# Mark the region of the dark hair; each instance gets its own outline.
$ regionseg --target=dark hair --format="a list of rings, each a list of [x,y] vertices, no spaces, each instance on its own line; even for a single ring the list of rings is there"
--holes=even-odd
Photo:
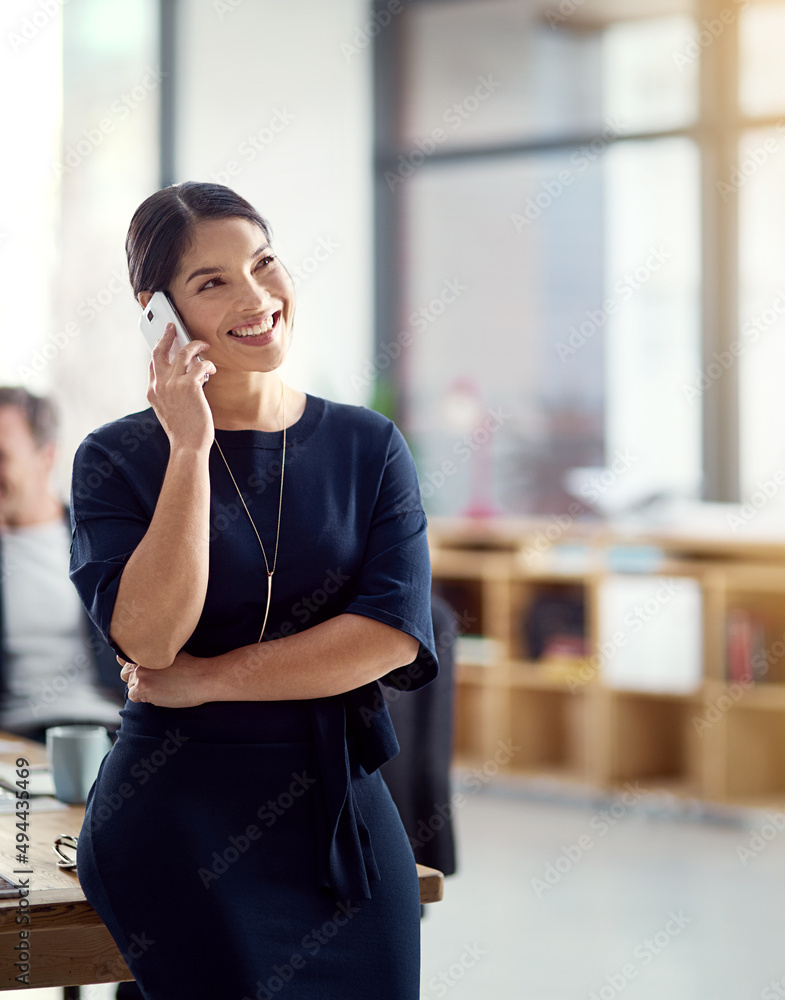
[[[0,407],[11,406],[18,408],[24,415],[33,438],[38,448],[54,443],[57,435],[57,414],[54,406],[48,398],[35,396],[22,387],[10,386],[0,386]]]
[[[252,222],[262,230],[267,240],[271,242],[271,229],[267,221],[244,199],[229,188],[215,183],[185,182],[160,189],[145,200],[134,213],[126,239],[126,250],[130,280],[135,296],[144,291],[155,291],[168,289],[190,244],[194,228],[201,221],[222,218],[243,218]]]

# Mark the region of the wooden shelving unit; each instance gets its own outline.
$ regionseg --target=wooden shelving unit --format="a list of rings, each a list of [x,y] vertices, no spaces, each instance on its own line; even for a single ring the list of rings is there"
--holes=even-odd
[[[455,731],[456,761],[481,768],[510,743],[517,749],[502,768],[509,773],[545,775],[610,790],[638,780],[642,788],[720,803],[782,807],[785,802],[785,542],[734,543],[727,539],[616,535],[611,530],[573,527],[544,545],[548,522],[471,522],[431,519],[430,535],[434,588],[451,603],[459,618]],[[729,642],[730,622],[740,620],[756,628],[758,667],[755,678],[733,675],[739,661]],[[617,631],[609,631],[608,601],[648,587],[652,596],[624,617],[622,608]],[[541,625],[555,606],[582,623],[582,638],[553,636]],[[635,677],[636,649],[648,655],[649,675]],[[617,667],[625,656],[630,683],[620,683]],[[674,675],[658,687],[657,661]],[[677,591],[687,593],[680,613],[668,595]],[[688,675],[681,681],[677,670],[683,661]],[[698,607],[693,627],[688,609]]]

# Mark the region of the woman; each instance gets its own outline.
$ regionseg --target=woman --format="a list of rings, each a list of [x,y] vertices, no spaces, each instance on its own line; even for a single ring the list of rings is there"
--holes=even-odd
[[[411,456],[393,423],[371,410],[324,401],[284,385],[277,374],[290,340],[296,300],[291,279],[273,252],[268,224],[245,200],[221,185],[188,183],[158,191],[136,210],[126,244],[132,288],[144,308],[155,290],[167,290],[193,340],[170,358],[175,333],[171,325],[152,353],[148,396],[152,408],[103,426],[82,442],[74,463],[72,577],[93,619],[117,651],[129,692],[120,732],[92,790],[79,843],[79,876],[87,897],[103,917],[146,998],[161,1000],[369,997],[403,1000],[419,997],[419,893],[413,854],[378,768],[398,749],[377,680],[417,688],[435,676],[426,527]]]

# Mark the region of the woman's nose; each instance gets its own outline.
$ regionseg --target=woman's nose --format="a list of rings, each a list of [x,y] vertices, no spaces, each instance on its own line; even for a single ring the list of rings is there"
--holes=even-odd
[[[243,283],[241,287],[238,291],[238,305],[247,310],[263,306],[268,302],[271,297],[270,293],[267,288],[252,277],[248,277]]]

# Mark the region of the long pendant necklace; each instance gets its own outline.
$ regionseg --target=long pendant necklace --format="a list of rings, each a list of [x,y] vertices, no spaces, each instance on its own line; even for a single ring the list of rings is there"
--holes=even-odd
[[[261,642],[264,634],[271,604],[272,580],[276,567],[280,532],[284,474],[286,439],[286,428],[284,386],[281,381],[281,403],[283,427],[283,440],[278,515],[274,555],[272,568],[269,566],[264,547],[255,524],[234,476],[216,437],[215,443],[222,458],[259,543],[263,556],[267,573],[267,599],[263,625],[257,642]]]

